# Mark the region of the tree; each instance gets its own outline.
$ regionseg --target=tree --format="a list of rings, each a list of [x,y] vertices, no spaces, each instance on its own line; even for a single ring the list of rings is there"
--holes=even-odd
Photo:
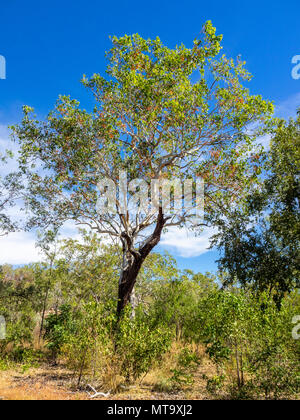
[[[20,177],[21,177],[20,173],[15,172],[11,172],[6,174],[2,173],[0,176],[0,237],[6,235],[10,232],[17,230],[17,222],[8,214],[8,209],[12,207],[15,203],[20,194],[22,186]],[[7,163],[7,158],[12,157],[12,153],[7,151],[4,156],[0,151],[0,164],[1,172],[7,172],[5,166],[6,161]]]
[[[285,293],[299,287],[300,257],[300,215],[299,200],[300,186],[299,182],[300,164],[300,112],[296,121],[291,120],[286,124],[281,120],[275,135],[271,141],[270,149],[266,154],[266,159],[264,167],[264,177],[261,188],[253,190],[247,201],[246,206],[231,213],[231,217],[221,222],[219,234],[215,237],[215,241],[223,251],[223,255],[219,262],[222,269],[227,272],[228,276],[225,284],[231,283],[237,279],[243,286],[250,285],[257,291],[269,290],[279,305]]]
[[[35,323],[35,317],[36,313],[39,309],[41,299],[39,287],[35,283],[35,271],[33,266],[27,266],[15,269],[8,265],[4,265],[0,267],[0,313],[5,317],[7,329],[6,339],[0,342],[0,354],[4,351],[9,343],[11,344],[11,350],[18,352],[18,348],[26,344],[32,343],[33,337],[33,331]]]
[[[165,212],[160,199],[154,209],[143,214],[141,205],[131,212],[121,204],[123,192],[118,188],[116,195],[117,203],[104,214],[97,213],[97,183],[105,178],[118,184],[120,171],[126,171],[128,182],[140,178],[144,182],[131,185],[131,190],[124,193],[130,200],[154,179],[171,181],[175,176],[188,183],[195,176],[205,180],[205,201],[206,215],[203,224],[208,224],[240,196],[245,185],[249,185],[256,176],[254,166],[246,153],[252,142],[261,131],[272,114],[273,106],[258,95],[253,97],[241,82],[250,78],[241,61],[235,61],[220,55],[222,36],[217,35],[210,21],[204,26],[202,39],[194,41],[192,49],[181,46],[172,49],[163,45],[159,38],[146,40],[137,35],[112,38],[113,47],[108,54],[107,79],[96,74],[89,79],[83,77],[83,84],[93,92],[96,104],[92,112],[80,109],[78,102],[65,96],[60,97],[55,108],[44,122],[36,120],[30,107],[24,107],[24,117],[22,123],[14,128],[15,137],[21,143],[20,166],[28,180],[26,204],[34,214],[29,225],[46,228],[60,226],[68,219],[84,225],[119,242],[122,247],[122,266],[119,282],[119,301],[117,310],[119,315],[129,301],[138,275],[146,258],[160,240],[163,230],[175,225],[190,227],[197,231],[202,227],[191,223],[192,211],[177,212],[174,205],[171,212]],[[248,129],[250,123],[260,127],[255,132]],[[179,192],[177,198],[182,198]]]
[[[57,236],[55,232],[48,231],[44,237],[40,235],[40,236],[37,242],[37,245],[42,253],[46,261],[44,264],[44,270],[42,273],[40,270],[40,274],[39,278],[43,280],[40,286],[44,293],[42,313],[41,318],[41,322],[39,336],[39,344],[42,337],[43,330],[46,311],[47,307],[48,299],[54,278],[53,272],[53,268],[57,252],[57,244],[56,240]]]
[[[72,303],[77,307],[90,300],[99,303],[117,299],[117,285],[119,264],[120,260],[119,256],[120,250],[116,247],[105,245],[101,239],[95,233],[91,234],[85,230],[81,230],[82,240],[72,239],[63,240],[60,244],[59,253],[55,262],[56,275],[60,283],[60,292],[64,302]]]
[[[151,312],[147,314],[149,321],[155,325],[159,325],[164,322],[170,328],[175,330],[177,339],[184,337],[189,338],[194,337],[195,331],[194,329],[195,323],[194,317],[196,308],[201,300],[210,293],[218,289],[218,287],[214,277],[208,273],[204,275],[200,273],[194,273],[190,270],[185,270],[181,273],[177,269],[177,273],[168,279],[161,281],[157,280],[154,282],[155,292],[150,306]]]

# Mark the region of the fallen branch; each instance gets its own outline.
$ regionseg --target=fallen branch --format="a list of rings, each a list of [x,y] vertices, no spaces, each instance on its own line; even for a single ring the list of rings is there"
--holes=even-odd
[[[88,393],[90,398],[92,399],[97,397],[99,396],[108,397],[110,395],[110,391],[107,392],[109,393],[97,392],[94,387],[89,384],[87,386],[91,388],[91,389],[94,393],[95,394],[91,394],[88,390],[87,393]]]

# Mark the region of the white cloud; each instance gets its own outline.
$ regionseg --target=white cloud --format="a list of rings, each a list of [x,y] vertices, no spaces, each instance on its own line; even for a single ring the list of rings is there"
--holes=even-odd
[[[167,250],[171,250],[175,255],[187,258],[198,256],[209,251],[210,239],[215,232],[212,228],[205,228],[199,236],[195,236],[192,232],[189,232],[185,229],[181,229],[174,227],[168,230],[168,232],[163,235],[160,244],[161,247]]]
[[[0,141],[3,142],[8,142],[9,140],[9,131],[7,126],[2,124],[0,124]]]
[[[36,246],[37,235],[33,232],[14,232],[0,238],[0,264],[10,264],[12,265],[27,264],[40,261],[44,258]],[[68,238],[80,240],[82,236],[78,233],[78,229],[70,223],[68,223],[62,228],[61,233],[58,239],[62,240]]]
[[[14,265],[21,264],[26,264],[34,262],[41,260],[38,250],[35,246],[35,238],[33,234],[22,232],[16,232],[0,238],[0,247],[1,251],[0,256],[0,264],[5,264],[5,263]]]
[[[270,134],[266,134],[257,138],[256,143],[262,146],[265,150],[269,150],[270,146],[271,135]]]
[[[287,99],[283,101],[276,105],[275,103],[275,111],[274,113],[276,117],[281,118],[287,119],[292,118],[290,117],[295,118],[297,109],[300,107],[300,92],[291,96]],[[262,145],[265,149],[266,150],[268,150],[270,146],[271,135],[267,134],[263,136],[262,136],[257,139],[257,143]]]
[[[300,92],[297,93],[289,97],[285,100],[281,102],[277,105],[275,107],[275,113],[276,117],[284,118],[287,119],[291,117],[295,118],[297,109],[300,107]]]

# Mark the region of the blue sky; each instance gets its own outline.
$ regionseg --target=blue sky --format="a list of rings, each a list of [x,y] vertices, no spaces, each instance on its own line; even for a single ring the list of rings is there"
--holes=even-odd
[[[50,2],[11,0],[1,4],[0,29],[0,54],[6,58],[7,68],[7,80],[0,80],[0,136],[6,125],[16,122],[20,117],[21,105],[26,104],[34,106],[39,116],[43,116],[50,110],[59,94],[70,94],[81,101],[84,107],[90,107],[90,97],[79,82],[83,73],[90,75],[96,72],[104,73],[106,64],[104,54],[110,47],[109,35],[118,35],[138,33],[144,37],[160,37],[164,43],[171,47],[183,43],[189,46],[201,30],[203,23],[207,20],[211,20],[219,33],[224,35],[223,44],[225,54],[235,57],[241,54],[254,78],[249,85],[252,93],[260,93],[266,98],[274,101],[277,106],[277,112],[284,116],[293,115],[297,105],[300,106],[300,79],[295,80],[291,77],[292,57],[300,54],[299,1],[276,2],[272,1],[253,1],[249,2],[235,1],[158,1],[144,2],[116,0],[112,2],[72,0],[54,0]],[[177,251],[179,266],[203,271],[215,269],[216,252],[194,254],[188,251],[185,258]],[[171,251],[175,248],[166,244],[165,248]]]

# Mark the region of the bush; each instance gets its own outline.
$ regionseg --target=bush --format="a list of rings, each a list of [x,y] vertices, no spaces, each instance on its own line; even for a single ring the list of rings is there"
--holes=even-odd
[[[117,353],[119,354],[121,362],[121,371],[127,381],[135,380],[142,375],[147,373],[154,363],[159,361],[163,355],[170,347],[172,335],[168,328],[161,326],[157,326],[152,328],[142,320],[137,318],[133,319],[130,318],[129,309],[124,315],[120,323],[117,336]]]
[[[148,372],[154,362],[158,361],[167,350],[171,342],[171,334],[167,328],[159,327],[152,328],[139,318],[131,319],[128,309],[118,324],[114,312],[115,306],[111,303],[106,305],[91,302],[83,305],[81,309],[72,310],[70,306],[62,306],[58,313],[49,315],[46,320],[46,332],[45,337],[48,341],[47,346],[51,351],[53,360],[56,360],[59,355],[65,358],[69,367],[78,375],[77,387],[79,387],[84,375],[99,381],[103,384],[107,383],[107,378],[112,372],[115,377],[122,378],[128,382],[138,379],[142,375]]]
[[[55,364],[62,347],[66,342],[71,332],[74,331],[73,318],[72,310],[70,305],[62,305],[59,309],[57,313],[50,314],[46,317],[45,332],[44,337],[47,342],[46,347],[50,350],[52,359]]]
[[[64,336],[64,342],[60,352],[67,360],[68,366],[71,367],[78,376],[77,387],[79,387],[84,374],[94,377],[93,379],[101,377],[105,374],[106,364],[109,355],[112,363],[114,349],[113,340],[116,318],[112,310],[114,306],[110,303],[106,305],[91,302],[83,305],[80,310],[76,310],[73,314],[72,323],[69,323],[69,329]]]
[[[257,297],[239,290],[230,291],[219,291],[205,298],[199,306],[199,340],[206,344],[206,351],[216,365],[218,373],[218,378],[227,375],[228,391],[232,398],[260,398],[273,399],[293,397],[300,391],[300,343],[292,338],[291,329],[291,321],[297,309],[291,299],[287,297],[279,310],[271,296],[263,293]],[[210,391],[216,392],[218,387],[214,383],[214,379],[209,379],[207,384]]]
[[[170,380],[174,388],[179,388],[183,385],[192,385],[194,382],[194,373],[199,365],[201,361],[201,359],[197,353],[190,350],[187,346],[181,350],[178,356],[177,365],[174,369],[171,369],[172,376]]]

